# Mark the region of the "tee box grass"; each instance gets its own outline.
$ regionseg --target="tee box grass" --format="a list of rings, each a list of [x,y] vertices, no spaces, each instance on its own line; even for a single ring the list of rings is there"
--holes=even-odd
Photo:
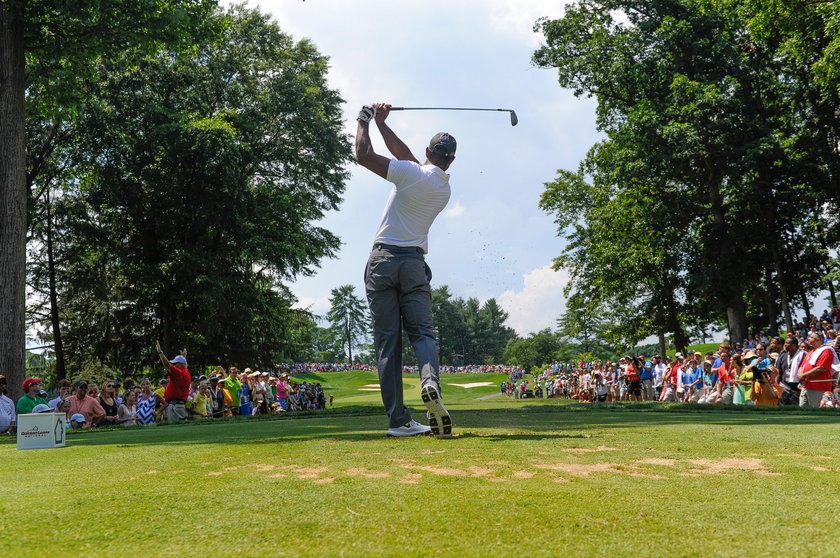
[[[66,449],[17,451],[12,439],[0,445],[0,513],[3,517],[2,556],[228,556],[289,555],[312,556],[755,556],[821,555],[836,545],[840,449],[836,443],[839,415],[833,412],[661,406],[650,404],[580,405],[558,400],[477,399],[480,387],[446,385],[475,383],[475,375],[445,376],[443,391],[454,420],[456,437],[444,440],[428,437],[397,439],[385,437],[386,420],[379,401],[356,403],[316,413],[70,433]],[[324,379],[325,385],[341,386],[336,401],[353,396],[347,384],[370,379],[354,372]],[[416,395],[409,404],[422,420],[422,408]]]

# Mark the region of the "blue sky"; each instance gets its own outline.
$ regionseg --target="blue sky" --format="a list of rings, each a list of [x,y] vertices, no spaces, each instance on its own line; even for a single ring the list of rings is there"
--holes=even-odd
[[[555,71],[535,68],[529,59],[542,38],[531,30],[536,18],[562,16],[562,2],[527,0],[461,0],[412,2],[361,0],[265,0],[248,4],[270,14],[294,39],[309,38],[331,61],[329,83],[345,98],[346,133],[355,135],[355,117],[363,103],[382,102],[405,106],[512,108],[518,113],[519,125],[512,128],[506,112],[394,112],[388,122],[421,160],[425,145],[434,133],[447,130],[459,140],[457,158],[450,169],[452,198],[431,229],[427,262],[433,271],[432,287],[447,285],[456,297],[495,298],[510,315],[508,325],[523,335],[554,325],[564,306],[563,287],[567,277],[549,268],[563,246],[551,217],[536,207],[545,183],[552,180],[558,168],[574,169],[598,137],[594,124],[594,100],[578,99],[557,84]],[[324,261],[317,274],[290,284],[301,305],[320,315],[327,311],[330,289],[352,283],[363,297],[363,270],[391,184],[354,164],[340,211],[332,212],[320,223],[343,240],[338,258]],[[388,154],[375,131],[374,149]]]

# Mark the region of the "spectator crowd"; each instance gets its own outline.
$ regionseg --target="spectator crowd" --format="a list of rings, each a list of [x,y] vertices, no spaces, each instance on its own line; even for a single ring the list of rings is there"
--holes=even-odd
[[[840,409],[840,360],[837,353],[840,308],[835,307],[818,318],[810,316],[797,323],[794,332],[770,338],[760,333],[734,344],[721,343],[716,352],[647,356],[643,354],[622,357],[616,362],[553,363],[532,379],[525,379],[525,370],[517,366],[487,365],[441,366],[441,374],[504,373],[508,379],[500,384],[501,393],[515,398],[567,398],[585,402],[630,401],[661,401],[768,406],[787,405]],[[85,429],[94,427],[143,425],[237,415],[248,416],[325,408],[333,403],[333,395],[327,396],[319,382],[292,382],[290,373],[342,371],[352,369],[375,370],[375,367],[334,363],[303,363],[284,365],[284,369],[274,373],[218,367],[211,375],[190,376],[184,351],[172,360],[167,359],[157,347],[168,373],[155,388],[147,377],[138,383],[107,380],[101,386],[85,380],[59,380],[57,397],[50,399],[39,378],[27,378],[22,384],[24,395],[15,403],[6,394],[6,378],[0,374],[0,434],[14,434],[19,413],[60,412],[66,416],[66,429]],[[418,373],[417,367],[404,367],[404,373]]]
[[[511,381],[501,384],[502,393],[516,397],[563,397],[585,402],[628,401],[661,401],[768,406],[789,405],[818,408],[840,408],[840,361],[837,350],[838,337],[833,320],[824,319],[799,331],[805,334],[801,340],[792,332],[783,337],[768,338],[760,334],[735,344],[721,343],[716,352],[677,353],[672,357],[653,356],[650,360],[644,355],[621,357],[618,362],[570,363],[553,363],[533,380]]]
[[[83,380],[72,383],[65,379],[58,381],[58,396],[49,400],[40,378],[27,378],[22,385],[24,395],[15,403],[6,396],[6,378],[0,375],[0,434],[14,434],[18,415],[27,413],[58,412],[66,414],[66,429],[86,429],[95,427],[144,425],[238,415],[249,416],[326,408],[327,404],[333,405],[333,396],[326,394],[319,382],[293,382],[288,371],[274,373],[218,367],[211,375],[189,376],[185,358],[177,357],[167,364],[170,369],[169,374],[154,386],[149,378],[142,379],[138,385],[128,379],[123,385],[113,380],[107,380],[101,385]],[[336,370],[330,364],[324,370]],[[303,370],[292,366],[293,370]]]

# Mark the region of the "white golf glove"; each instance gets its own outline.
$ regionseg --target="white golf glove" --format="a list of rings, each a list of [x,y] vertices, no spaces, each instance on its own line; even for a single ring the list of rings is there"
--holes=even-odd
[[[363,106],[357,117],[357,121],[365,122],[368,123],[372,120],[376,113],[376,109],[373,107],[365,105],[367,106]]]

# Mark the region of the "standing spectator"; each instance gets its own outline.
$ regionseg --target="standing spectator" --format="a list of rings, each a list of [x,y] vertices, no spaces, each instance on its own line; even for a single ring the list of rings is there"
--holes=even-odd
[[[644,354],[640,354],[638,358],[640,369],[639,369],[641,384],[642,382],[642,399],[646,401],[650,401],[654,400],[653,380],[654,376],[653,371],[653,364],[647,360]]]
[[[658,355],[654,357],[653,366],[653,382],[652,384],[654,400],[659,400],[661,393],[664,379],[667,369],[666,365],[662,361],[662,357]]]
[[[831,390],[833,381],[833,366],[838,364],[838,358],[833,348],[823,344],[823,335],[817,332],[808,333],[807,341],[811,350],[807,353],[799,370],[799,378],[801,383],[800,406],[818,408],[823,395],[825,391]]]
[[[733,387],[733,380],[732,371],[734,367],[731,358],[727,344],[727,349],[721,351],[721,356],[722,364],[717,368],[718,382],[716,391],[717,391],[716,399],[715,403],[722,404],[731,404],[734,396]]]
[[[26,414],[31,413],[36,405],[41,404],[46,404],[46,401],[39,395],[41,384],[41,378],[28,378],[21,384],[24,394],[18,401],[16,407],[17,414]]]
[[[288,374],[284,372],[280,374],[276,384],[277,393],[276,397],[282,411],[288,411],[288,392],[289,388],[288,379]]]
[[[133,390],[127,391],[123,397],[123,401],[118,408],[117,423],[122,426],[133,426],[138,424],[137,419],[137,397],[135,392]]]
[[[81,414],[86,419],[82,428],[91,428],[95,424],[105,415],[105,411],[99,403],[97,399],[88,395],[89,388],[88,383],[84,380],[78,380],[75,386],[75,394],[68,397],[70,404],[70,409],[66,415],[72,419],[73,415]]]
[[[780,399],[780,405],[798,405],[799,401],[798,370],[805,354],[800,348],[799,343],[796,337],[789,335],[784,343],[783,348],[776,361],[776,367],[779,371],[779,382],[784,390]]]
[[[252,388],[252,379],[250,375],[251,371],[248,367],[243,371],[241,386],[239,393],[240,414],[244,416],[251,416],[252,412],[251,398]]]
[[[754,351],[750,350],[743,357],[737,352],[733,357],[734,368],[732,374],[734,387],[733,404],[740,405],[744,405],[752,401],[751,397],[754,380],[754,375],[753,368],[758,360],[757,356]]]
[[[223,388],[218,376],[210,377],[210,398],[212,410],[212,416],[215,417],[227,416],[231,414],[230,407],[232,400],[231,395]]]
[[[757,361],[752,368],[754,382],[751,397],[755,404],[761,406],[778,406],[779,394],[776,390],[777,386],[775,379],[778,371],[773,365],[773,361],[768,354],[767,347],[764,343],[758,343],[756,346]]]
[[[187,418],[186,402],[189,396],[191,379],[186,360],[186,349],[182,350],[180,354],[170,361],[161,350],[159,341],[156,341],[156,348],[162,363],[168,370],[168,381],[165,389],[164,398],[167,404],[167,422],[174,422],[182,421]]]
[[[59,403],[63,400],[70,396],[72,389],[72,385],[70,381],[66,379],[63,379],[58,382],[59,395],[56,398],[49,401],[48,403],[51,408],[57,409]]]
[[[7,380],[5,376],[0,375],[0,435],[14,434],[16,426],[16,407],[12,399],[7,396]]]
[[[164,409],[166,405],[164,398],[159,394],[151,389],[151,381],[147,378],[142,378],[140,389],[140,394],[137,399],[137,424],[141,424],[146,425],[155,423],[158,408]]]
[[[117,400],[115,381],[107,379],[103,385],[103,389],[98,398],[100,404],[106,413],[100,420],[97,426],[109,426],[116,425],[118,420],[118,416],[119,404]]]
[[[224,388],[229,394],[232,400],[230,404],[230,407],[232,414],[237,415],[241,413],[240,392],[242,388],[242,383],[239,378],[239,372],[238,368],[232,366],[229,370],[229,375],[226,379],[220,380],[220,387]],[[221,371],[223,373],[224,369],[220,367]]]
[[[254,386],[254,403],[257,414],[269,414],[271,410],[270,402],[271,396],[271,391],[268,382],[269,373],[265,372],[260,373],[258,372],[255,379]]]
[[[95,399],[98,399],[99,393],[99,391],[98,384],[94,383],[95,382],[90,382],[88,387],[88,391],[87,395]]]
[[[211,415],[211,395],[209,391],[208,381],[204,380],[199,383],[198,391],[192,398],[191,413],[200,418],[209,418]]]

